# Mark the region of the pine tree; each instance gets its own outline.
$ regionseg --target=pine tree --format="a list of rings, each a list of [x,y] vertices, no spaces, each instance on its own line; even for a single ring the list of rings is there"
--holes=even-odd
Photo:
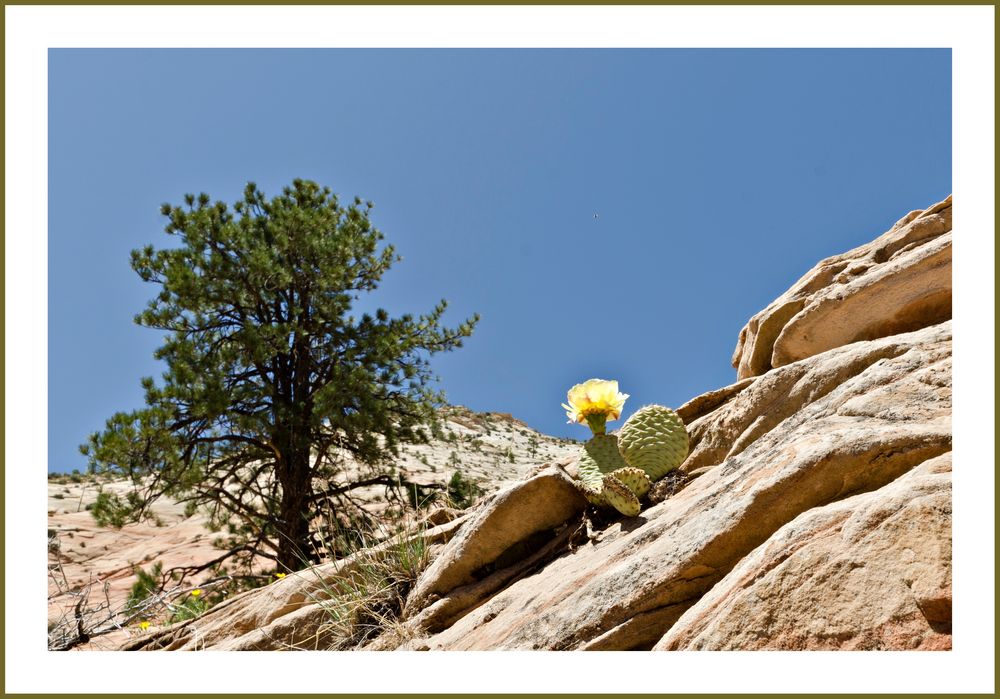
[[[132,252],[131,265],[143,280],[160,286],[159,292],[136,318],[137,324],[167,332],[155,356],[167,366],[160,383],[144,377],[145,408],[116,414],[80,448],[89,458],[91,472],[130,477],[137,490],[113,504],[134,520],[145,516],[154,499],[164,494],[208,509],[216,527],[228,526],[233,548],[273,558],[281,570],[302,568],[310,554],[310,525],[320,504],[361,485],[389,482],[387,465],[401,444],[425,442],[442,395],[431,389],[430,355],[460,347],[478,320],[478,315],[449,330],[438,325],[447,303],[443,300],[427,315],[392,318],[384,309],[355,318],[349,314],[358,295],[375,289],[388,268],[399,259],[370,220],[371,202],[342,205],[329,189],[299,179],[270,201],[251,183],[232,209],[205,194],[185,196],[185,206],[162,205],[168,235],[177,236],[178,247],[156,250],[151,246]],[[372,475],[339,482],[343,455],[372,468]]]

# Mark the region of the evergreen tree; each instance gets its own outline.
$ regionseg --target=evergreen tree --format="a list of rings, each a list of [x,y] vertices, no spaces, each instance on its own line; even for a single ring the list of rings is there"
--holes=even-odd
[[[438,325],[447,303],[443,300],[427,315],[392,318],[384,309],[356,318],[350,315],[353,300],[376,288],[386,270],[399,259],[368,218],[372,203],[341,204],[329,189],[299,179],[270,201],[251,183],[233,209],[204,195],[186,195],[184,207],[163,205],[167,233],[177,237],[178,247],[156,250],[151,245],[132,252],[131,265],[143,280],[159,285],[159,293],[135,319],[139,325],[166,331],[164,343],[154,354],[167,365],[161,382],[143,378],[146,408],[115,415],[80,450],[89,457],[91,472],[130,477],[137,488],[129,497],[104,504],[134,520],[143,517],[154,499],[165,494],[209,510],[215,526],[228,526],[232,548],[272,557],[281,569],[298,570],[310,555],[310,524],[322,503],[362,485],[389,483],[387,465],[402,443],[425,442],[442,396],[430,388],[429,355],[459,347],[478,321],[478,315],[449,330]],[[373,469],[367,475],[340,482],[344,454]]]

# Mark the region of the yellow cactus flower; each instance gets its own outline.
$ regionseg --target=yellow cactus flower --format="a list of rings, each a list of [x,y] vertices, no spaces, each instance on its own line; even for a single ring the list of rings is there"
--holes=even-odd
[[[619,419],[625,401],[629,396],[618,391],[618,382],[599,379],[592,379],[574,386],[567,393],[568,404],[561,405],[567,412],[570,423],[585,423],[589,425],[594,434],[603,434],[605,430],[605,421]]]
[[[150,625],[149,621],[144,620],[139,623],[139,626],[141,631],[145,631],[149,629]]]
[[[285,573],[284,573],[279,572],[274,574],[277,579],[281,579],[287,576],[286,575]]]
[[[190,594],[194,597],[196,598],[200,596],[202,592],[200,589],[193,589]]]

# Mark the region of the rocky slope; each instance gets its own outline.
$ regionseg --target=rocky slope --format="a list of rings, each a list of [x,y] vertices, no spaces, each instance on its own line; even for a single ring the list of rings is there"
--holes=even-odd
[[[88,509],[101,490],[123,494],[130,488],[126,482],[95,482],[84,477],[51,477],[48,488],[49,564],[49,629],[73,616],[82,591],[90,594],[84,607],[95,611],[90,618],[113,620],[106,610],[120,610],[129,596],[137,565],[147,570],[159,561],[165,570],[185,566],[199,566],[220,556],[221,552],[212,542],[217,537],[206,528],[207,518],[198,512],[188,517],[182,505],[163,499],[153,505],[153,520],[116,529],[96,525]],[[443,490],[456,471],[487,495],[519,481],[541,460],[562,458],[576,451],[574,442],[543,435],[508,414],[474,412],[456,405],[443,409],[443,439],[428,444],[403,447],[395,468],[409,482]],[[112,649],[136,635],[135,623],[99,636],[79,647],[83,649]],[[383,487],[361,490],[357,499],[374,512],[385,506]],[[191,588],[210,574],[206,572],[186,581],[184,588]],[[262,567],[274,566],[262,561]]]
[[[573,486],[575,458],[555,459],[448,523],[413,535],[427,541],[434,558],[409,590],[401,616],[365,649],[656,649],[951,649],[951,198],[922,211],[912,212],[872,243],[821,262],[741,331],[734,359],[738,382],[697,397],[678,409],[690,432],[692,449],[679,474],[658,483],[640,516],[615,519],[592,510]],[[347,559],[295,574],[268,587],[228,600],[198,619],[138,638],[128,648],[272,649],[302,646],[329,628],[330,591],[357,572],[360,559]]]

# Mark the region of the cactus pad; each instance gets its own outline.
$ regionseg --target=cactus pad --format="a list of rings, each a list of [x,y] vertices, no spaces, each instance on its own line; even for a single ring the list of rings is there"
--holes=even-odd
[[[652,483],[646,474],[641,469],[629,467],[616,470],[612,473],[605,476],[604,481],[611,477],[622,483],[639,499],[643,498],[651,489]]]
[[[649,405],[639,409],[623,425],[618,434],[618,445],[622,456],[629,466],[642,469],[651,481],[656,481],[681,464],[688,454],[689,446],[689,438],[682,420],[673,410],[659,405]]]
[[[626,516],[633,517],[639,514],[640,508],[639,498],[625,485],[611,474],[608,474],[603,481],[603,495],[607,503]]]
[[[594,487],[598,487],[604,475],[628,466],[621,455],[617,435],[595,435],[584,444],[580,457],[579,468],[581,479]]]
[[[585,444],[580,455],[578,488],[592,504],[599,506],[611,506],[628,516],[636,516],[640,508],[639,499],[647,494],[651,486],[651,481],[641,469],[629,467],[621,455],[616,435],[596,435]]]

